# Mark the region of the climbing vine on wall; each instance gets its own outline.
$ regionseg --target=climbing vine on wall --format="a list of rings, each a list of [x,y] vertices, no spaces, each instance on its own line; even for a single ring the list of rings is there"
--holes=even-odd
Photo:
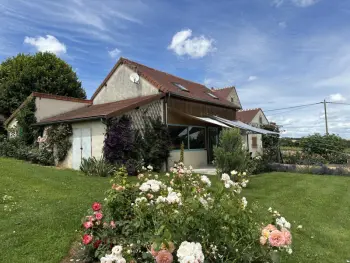
[[[63,161],[72,145],[70,138],[72,134],[72,128],[70,124],[56,124],[47,128],[46,133],[46,137],[47,137],[46,141],[47,147],[51,148],[52,149],[54,153],[55,161],[58,162]]]
[[[30,145],[34,143],[40,132],[40,128],[35,126],[33,126],[37,121],[35,115],[36,110],[35,101],[36,100],[32,99],[20,110],[16,118],[18,123],[17,124],[19,137],[23,140],[26,145]]]
[[[279,161],[280,150],[279,147],[279,142],[280,138],[279,135],[264,135],[262,136],[263,150],[264,156],[267,160],[269,162],[275,162]],[[276,132],[280,132],[278,126],[269,124],[268,125],[264,125],[260,128],[267,130]]]

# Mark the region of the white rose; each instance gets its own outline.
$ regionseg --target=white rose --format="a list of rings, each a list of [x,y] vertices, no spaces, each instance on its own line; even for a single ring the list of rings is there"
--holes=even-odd
[[[225,174],[222,174],[221,180],[223,181],[227,181],[230,180],[230,176],[228,174],[224,173]]]
[[[121,255],[122,250],[122,246],[114,246],[112,249],[112,255],[116,256]]]
[[[234,170],[232,172],[231,170],[231,175],[235,175],[239,173],[238,172]]]

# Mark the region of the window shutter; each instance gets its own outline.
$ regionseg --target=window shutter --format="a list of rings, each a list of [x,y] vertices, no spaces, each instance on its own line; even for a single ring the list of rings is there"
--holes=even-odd
[[[252,137],[252,148],[257,148],[258,147],[257,142],[257,137]]]

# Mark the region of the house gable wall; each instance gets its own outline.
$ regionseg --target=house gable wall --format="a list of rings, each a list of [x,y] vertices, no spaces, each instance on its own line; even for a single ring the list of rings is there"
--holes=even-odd
[[[226,99],[231,102],[231,97],[233,100],[233,104],[239,107],[240,108],[242,108],[242,106],[239,99],[238,95],[235,88],[233,88],[230,93]]]
[[[255,116],[251,122],[251,124],[256,124],[260,125],[260,115],[262,119],[262,124],[265,125],[265,124],[269,124],[269,123],[264,113],[260,110]]]
[[[36,111],[35,116],[38,122],[44,119],[58,115],[67,112],[80,108],[85,107],[89,104],[85,103],[71,101],[61,100],[45,98],[36,97],[35,100],[36,107]]]
[[[103,88],[99,92],[93,100],[93,104],[100,104],[122,100],[138,97],[151,95],[158,94],[159,90],[146,80],[142,77],[140,77],[139,83],[133,83],[130,79],[130,74],[135,72],[127,66],[122,64],[116,70],[108,80]]]

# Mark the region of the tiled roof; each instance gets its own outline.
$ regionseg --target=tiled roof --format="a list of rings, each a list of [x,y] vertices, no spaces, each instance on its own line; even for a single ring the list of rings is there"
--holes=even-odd
[[[216,89],[212,89],[212,91],[216,94],[217,94],[222,97],[227,99],[227,98],[231,92],[231,91],[235,89],[235,87],[226,87],[228,88]]]
[[[85,103],[90,104],[92,104],[92,100],[81,99],[72,97],[62,96],[51,94],[35,92],[34,92],[31,94],[35,97],[51,99],[60,100],[75,102]]]
[[[257,109],[251,109],[238,111],[236,114],[237,121],[238,120],[239,120],[245,123],[251,123],[253,119],[256,115],[261,109],[259,108],[255,108]]]
[[[108,103],[91,105],[68,112],[52,117],[45,119],[36,124],[41,125],[62,122],[87,120],[103,118],[110,118],[124,113],[136,108],[147,104],[151,102],[161,98],[165,96],[164,94],[156,94],[158,95],[153,95],[129,99]]]
[[[6,127],[10,122],[26,104],[34,98],[36,97],[43,98],[51,99],[68,101],[75,102],[90,104],[92,104],[92,100],[88,100],[70,97],[65,96],[61,96],[52,94],[36,92],[32,92],[20,106],[13,112],[9,118],[7,118],[4,124],[5,124]]]
[[[230,108],[237,108],[237,107],[225,99],[219,96],[215,98],[207,94],[209,93],[214,94],[211,90],[204,85],[187,80],[181,78],[146,66],[124,58],[120,58],[109,74],[107,76],[93,95],[92,101],[95,97],[104,86],[115,71],[121,64],[125,65],[136,72],[152,84],[161,91],[165,93],[169,92],[173,95],[182,97],[191,100],[202,101],[206,103],[219,105]],[[178,83],[187,89],[189,91],[184,91],[177,87],[174,83]]]

